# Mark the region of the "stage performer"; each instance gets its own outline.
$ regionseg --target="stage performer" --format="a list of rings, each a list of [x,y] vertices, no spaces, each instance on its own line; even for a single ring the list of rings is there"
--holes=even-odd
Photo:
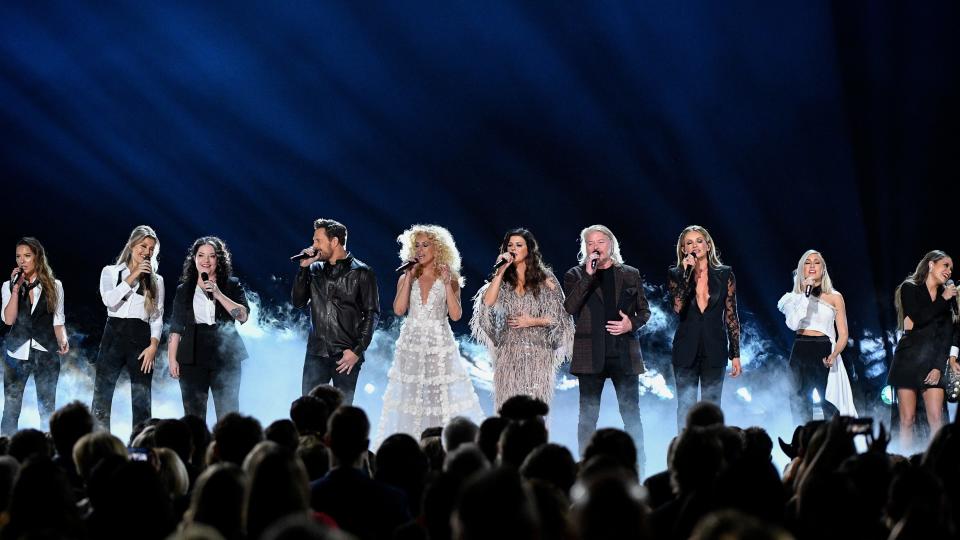
[[[531,232],[521,227],[507,232],[503,238],[492,279],[481,288],[474,298],[474,307],[470,325],[474,338],[486,345],[493,359],[494,369],[493,383],[495,410],[499,410],[504,401],[515,395],[530,395],[549,404],[553,397],[556,373],[563,361],[571,356],[574,329],[572,318],[563,308],[564,297],[560,284],[549,268],[545,266],[536,240]]]
[[[343,405],[351,405],[365,352],[370,345],[379,316],[379,300],[376,276],[371,268],[346,251],[347,228],[336,220],[320,218],[315,220],[312,246],[303,250],[299,271],[294,280],[291,296],[292,304],[299,309],[310,306],[311,324],[303,370],[302,391],[305,396],[315,386],[331,382],[344,393]]]
[[[722,265],[717,248],[707,230],[701,226],[690,225],[681,232],[676,245],[676,265],[668,269],[668,284],[674,312],[679,316],[679,323],[674,336],[672,361],[676,383],[678,403],[677,418],[678,432],[683,429],[687,413],[697,400],[698,386],[701,399],[720,405],[724,371],[728,360],[732,363],[731,377],[737,377],[741,374],[740,351],[740,326],[737,310],[735,277],[731,267]]]
[[[156,232],[146,224],[133,229],[125,246],[114,264],[103,267],[100,277],[100,296],[107,309],[107,318],[97,359],[92,411],[100,428],[110,431],[112,399],[119,375],[124,368],[129,376],[131,387],[132,425],[135,426],[151,418],[151,392],[153,369],[163,329],[164,281],[157,271],[159,244]]]
[[[5,339],[4,392],[4,407],[0,429],[4,436],[11,436],[17,431],[25,385],[30,375],[34,376],[42,431],[48,430],[50,416],[55,410],[56,389],[60,371],[60,359],[53,356],[54,351],[62,356],[70,351],[65,325],[63,285],[55,277],[43,246],[35,237],[23,237],[16,244],[15,253],[16,265],[9,280],[2,284],[3,323],[11,327]]]
[[[212,393],[218,421],[228,413],[239,411],[239,389],[241,378],[241,362],[247,358],[246,348],[237,330],[235,322],[244,323],[248,320],[249,310],[245,290],[233,273],[232,256],[224,242],[215,236],[205,236],[196,240],[188,251],[174,299],[168,348],[169,375],[179,380],[185,414],[206,418],[208,394]]]
[[[617,237],[605,225],[592,225],[581,230],[578,265],[568,270],[564,276],[565,310],[574,316],[576,327],[571,372],[579,378],[579,405],[578,441],[581,454],[596,428],[600,410],[602,389],[607,378],[613,383],[625,431],[634,439],[641,469],[644,463],[644,447],[642,423],[639,408],[639,376],[645,369],[639,342],[639,331],[651,316],[639,271],[623,262]]]
[[[901,452],[914,452],[914,430],[918,398],[922,398],[931,437],[943,424],[945,393],[943,383],[946,365],[956,366],[958,351],[958,337],[956,303],[957,289],[952,280],[952,258],[943,251],[934,250],[927,253],[914,270],[896,289],[895,302],[898,318],[898,329],[902,331],[888,374],[888,384],[894,388],[899,416],[899,439]]]
[[[455,416],[465,416],[478,423],[484,418],[478,399],[447,318],[456,321],[463,315],[460,297],[463,279],[460,275],[461,257],[449,230],[436,225],[414,225],[396,239],[401,244],[400,257],[406,269],[399,278],[393,308],[395,315],[404,318],[396,344],[393,364],[389,371],[377,437],[379,441],[394,433],[406,433],[418,438],[426,428],[446,425]]]
[[[795,424],[802,425],[812,420],[812,391],[816,389],[824,419],[829,420],[836,414],[857,417],[849,379],[841,355],[848,341],[848,331],[844,300],[839,291],[835,290],[822,254],[815,250],[808,250],[801,256],[794,274],[792,291],[784,294],[778,303],[778,309],[785,315],[787,327],[797,332],[789,360],[792,388],[790,404]]]

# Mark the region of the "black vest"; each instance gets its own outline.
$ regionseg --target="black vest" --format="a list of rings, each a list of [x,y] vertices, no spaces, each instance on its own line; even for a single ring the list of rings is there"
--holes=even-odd
[[[47,290],[42,289],[35,309],[31,312],[31,305],[28,293],[24,291],[18,298],[18,315],[6,339],[6,349],[14,351],[28,341],[33,339],[49,352],[57,351],[57,340],[54,332],[53,323],[54,314],[48,310],[46,303]]]

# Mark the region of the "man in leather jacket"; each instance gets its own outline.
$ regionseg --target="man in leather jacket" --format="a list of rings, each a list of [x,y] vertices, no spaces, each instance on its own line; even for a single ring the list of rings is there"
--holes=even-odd
[[[379,316],[379,301],[376,277],[371,268],[346,251],[347,228],[335,220],[319,218],[314,223],[313,245],[302,252],[307,257],[300,261],[300,269],[294,281],[291,296],[292,303],[297,309],[310,306],[311,324],[304,364],[302,390],[305,396],[315,386],[331,382],[344,393],[344,406],[352,403],[364,352],[370,345]]]

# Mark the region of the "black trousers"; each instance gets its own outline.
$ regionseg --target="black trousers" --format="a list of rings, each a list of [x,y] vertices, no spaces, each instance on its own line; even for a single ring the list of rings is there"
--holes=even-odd
[[[113,317],[108,317],[97,361],[92,410],[99,427],[109,431],[111,426],[111,417],[112,401],[117,382],[121,372],[125,370],[129,376],[131,387],[132,425],[135,426],[149,419],[152,413],[151,387],[153,373],[143,373],[140,368],[143,362],[137,358],[150,343],[150,331],[148,323],[138,319],[124,319]]]
[[[678,402],[677,415],[678,434],[682,431],[686,423],[686,417],[689,411],[698,400],[698,388],[700,392],[700,400],[707,401],[720,405],[725,367],[725,363],[718,367],[710,366],[707,357],[699,353],[691,367],[682,367],[674,366],[674,372],[677,389],[677,398]]]
[[[305,357],[302,382],[302,389],[303,395],[307,395],[309,391],[318,385],[332,383],[334,387],[342,391],[344,395],[343,405],[352,405],[361,366],[360,361],[353,367],[350,374],[336,372],[336,363],[343,356],[327,357],[307,353]]]
[[[5,353],[4,376],[4,408],[0,425],[0,433],[5,436],[12,436],[18,429],[18,422],[21,411],[24,390],[31,373],[34,377],[42,431],[48,431],[50,417],[55,410],[56,389],[60,371],[60,360],[50,352],[39,351],[30,347],[28,360],[19,360]]]
[[[834,406],[825,400],[825,392],[829,370],[823,363],[823,358],[827,357],[833,351],[829,338],[825,336],[809,336],[797,335],[791,353],[789,362],[792,392],[790,402],[791,409],[795,423],[802,425],[813,419],[813,410],[812,391],[816,388],[820,400],[820,404],[825,420],[831,420],[837,411]]]
[[[222,419],[227,413],[239,411],[239,389],[241,378],[241,364],[239,360],[225,355],[217,326],[197,324],[196,328],[194,357],[195,363],[188,365],[181,364],[179,381],[185,415],[194,415],[202,419],[206,419],[208,397],[212,393],[217,419]]]
[[[194,415],[202,419],[206,420],[208,397],[212,393],[217,420],[222,419],[226,414],[239,411],[239,389],[241,378],[241,369],[239,363],[235,366],[229,367],[225,366],[215,367],[192,365],[181,365],[179,382],[181,390],[185,415]]]
[[[602,391],[606,379],[611,379],[616,393],[620,412],[624,425],[624,430],[633,438],[637,451],[637,456],[641,474],[645,463],[643,430],[639,406],[639,384],[638,375],[627,373],[604,373],[597,374],[577,374],[579,381],[579,403],[580,407],[578,427],[578,439],[580,455],[585,450],[590,438],[596,430],[596,425],[599,417]]]

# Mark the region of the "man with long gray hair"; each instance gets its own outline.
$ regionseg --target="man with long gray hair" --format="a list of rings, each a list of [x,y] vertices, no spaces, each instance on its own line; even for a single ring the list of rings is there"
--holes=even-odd
[[[642,471],[644,461],[643,434],[639,405],[639,375],[645,371],[639,343],[638,331],[647,321],[651,314],[638,270],[623,263],[617,239],[609,228],[602,225],[593,225],[583,229],[580,233],[581,247],[577,265],[567,271],[564,277],[565,310],[575,317],[576,330],[570,372],[578,377],[580,390],[580,409],[578,429],[578,442],[582,453],[595,429],[599,414],[603,385],[608,378],[613,382],[625,430],[633,438],[637,449],[639,466]]]

